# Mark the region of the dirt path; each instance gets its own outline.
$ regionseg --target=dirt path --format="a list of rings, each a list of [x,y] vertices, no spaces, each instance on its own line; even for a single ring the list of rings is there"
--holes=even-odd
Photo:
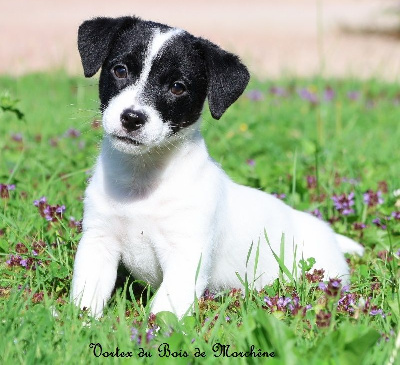
[[[82,73],[76,46],[76,34],[78,26],[83,20],[98,15],[114,16],[131,14],[181,27],[197,35],[203,36],[239,54],[256,74],[269,77],[276,77],[282,74],[305,75],[315,74],[323,70],[325,75],[366,77],[377,76],[393,81],[400,78],[400,39],[372,33],[367,35],[354,30],[365,28],[381,30],[390,29],[400,23],[400,16],[396,17],[385,12],[393,5],[400,5],[400,1],[390,0],[313,0],[207,0],[197,1],[191,0],[147,1],[127,0],[92,0],[88,1],[78,0],[59,1],[43,0],[15,0],[2,3],[0,18],[0,73],[19,74],[35,70],[43,70],[63,67],[72,73]],[[344,28],[353,30],[348,33]]]

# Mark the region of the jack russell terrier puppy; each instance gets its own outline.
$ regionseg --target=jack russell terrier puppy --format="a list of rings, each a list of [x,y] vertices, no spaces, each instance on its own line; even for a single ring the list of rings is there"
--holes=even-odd
[[[282,238],[284,246],[284,264],[290,269],[302,258],[315,258],[317,267],[325,269],[326,277],[346,277],[350,274],[343,252],[363,253],[362,247],[348,238],[334,233],[326,223],[306,213],[295,210],[276,198],[261,191],[234,183],[209,155],[200,130],[200,117],[206,97],[213,118],[219,119],[225,111],[243,92],[249,80],[249,73],[238,57],[223,50],[209,41],[192,35],[183,30],[133,17],[108,18],[101,17],[83,22],[79,29],[78,45],[85,76],[90,78],[101,68],[99,87],[104,137],[94,173],[86,190],[84,206],[83,235],[76,254],[72,286],[72,300],[82,308],[88,308],[93,316],[100,317],[114,287],[120,260],[134,276],[158,289],[151,303],[151,312],[170,311],[181,317],[190,311],[196,297],[200,297],[206,288],[215,291],[243,287],[237,275],[248,278],[259,290],[278,277],[279,265],[272,252],[280,253]],[[246,266],[246,259],[253,242],[254,247]],[[255,274],[256,246],[259,253]]]

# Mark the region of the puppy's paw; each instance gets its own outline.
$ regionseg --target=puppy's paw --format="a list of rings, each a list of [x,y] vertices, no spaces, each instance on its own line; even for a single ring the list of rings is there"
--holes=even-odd
[[[155,314],[162,312],[168,311],[173,313],[180,319],[186,315],[191,315],[193,308],[193,301],[190,302],[181,298],[177,298],[171,299],[173,298],[169,295],[158,296],[157,294],[152,303],[151,307],[151,311]]]

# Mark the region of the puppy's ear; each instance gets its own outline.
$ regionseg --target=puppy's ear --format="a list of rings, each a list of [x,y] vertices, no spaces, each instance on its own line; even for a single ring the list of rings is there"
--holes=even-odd
[[[200,38],[200,48],[206,63],[208,82],[208,101],[211,114],[214,119],[219,119],[229,106],[236,101],[243,92],[247,85],[250,77],[249,73],[247,69],[236,55],[225,51],[207,40]]]
[[[78,48],[81,58],[85,77],[91,77],[98,71],[109,53],[113,41],[117,35],[127,28],[132,26],[140,19],[133,17],[125,17],[115,18],[99,17],[83,22],[80,26],[78,32]]]

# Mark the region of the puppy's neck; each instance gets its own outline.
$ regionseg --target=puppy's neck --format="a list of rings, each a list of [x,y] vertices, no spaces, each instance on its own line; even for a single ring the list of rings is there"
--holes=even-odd
[[[181,171],[183,167],[200,156],[202,158],[208,155],[204,140],[199,130],[199,122],[184,130],[161,145],[152,148],[141,153],[135,154],[126,153],[115,149],[107,136],[104,137],[100,157],[100,161],[105,187],[108,193],[112,195],[119,200],[123,200],[129,197],[134,198],[144,197],[150,194],[164,181],[169,178],[174,176],[176,169]]]

